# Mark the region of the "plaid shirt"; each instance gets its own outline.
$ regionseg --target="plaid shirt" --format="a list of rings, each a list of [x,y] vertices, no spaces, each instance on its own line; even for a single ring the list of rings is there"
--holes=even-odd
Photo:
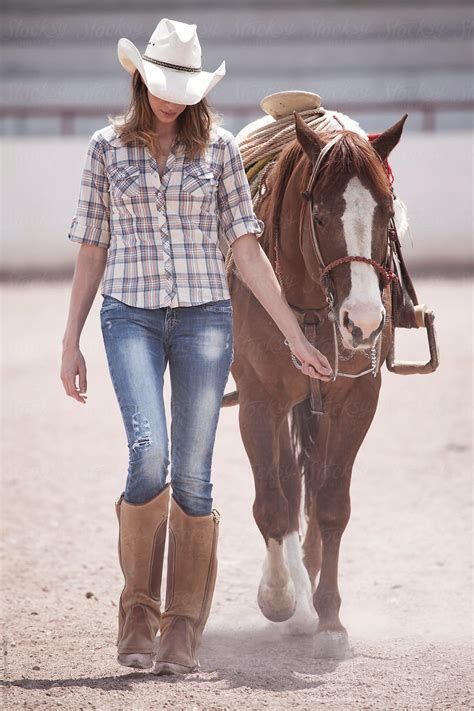
[[[180,139],[176,138],[169,154],[163,175],[160,179],[155,158],[144,144],[138,141],[123,145],[113,127],[109,125],[95,132],[91,137],[84,166],[77,210],[68,234],[70,240],[84,244],[96,245],[108,249],[106,265],[101,286],[101,293],[110,295],[132,306],[147,308],[189,306],[230,297],[224,266],[224,250],[242,235],[253,232],[258,238],[263,232],[264,224],[254,213],[249,186],[237,141],[231,132],[218,125],[211,128],[211,139],[202,158],[191,160],[184,155]]]

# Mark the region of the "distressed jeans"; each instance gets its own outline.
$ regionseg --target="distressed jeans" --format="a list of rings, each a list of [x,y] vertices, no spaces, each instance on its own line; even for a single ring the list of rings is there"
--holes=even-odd
[[[111,379],[120,408],[128,444],[128,471],[123,498],[130,503],[144,503],[160,492],[165,485],[170,464],[167,426],[163,395],[164,375],[168,360],[171,386],[171,458],[170,479],[174,497],[189,515],[210,514],[212,507],[211,465],[221,402],[233,360],[233,316],[230,298],[187,307],[148,309],[130,306],[109,295],[104,295],[100,313],[101,327]]]

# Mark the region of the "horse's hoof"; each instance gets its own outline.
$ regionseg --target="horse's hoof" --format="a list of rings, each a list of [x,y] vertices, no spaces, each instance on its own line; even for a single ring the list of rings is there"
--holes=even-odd
[[[317,617],[311,617],[308,615],[298,615],[298,607],[295,614],[289,619],[284,622],[282,626],[282,632],[287,635],[291,636],[308,635],[314,635],[318,621]]]
[[[315,611],[313,614],[309,608],[303,609],[300,608],[300,600],[297,601],[295,614],[281,626],[284,633],[290,635],[314,635],[318,625],[318,617]]]
[[[291,577],[285,586],[281,587],[273,587],[261,582],[259,586],[257,599],[259,607],[263,615],[268,619],[275,622],[282,622],[291,618],[295,612],[296,608],[296,593],[294,584]]]
[[[344,630],[323,630],[316,633],[314,650],[313,655],[316,658],[327,658],[344,659],[352,656],[352,651],[349,646],[348,633]]]
[[[298,596],[296,610],[293,616],[282,624],[282,632],[289,635],[314,635],[317,629],[318,623],[318,617],[312,603],[312,599],[308,601],[302,596]]]

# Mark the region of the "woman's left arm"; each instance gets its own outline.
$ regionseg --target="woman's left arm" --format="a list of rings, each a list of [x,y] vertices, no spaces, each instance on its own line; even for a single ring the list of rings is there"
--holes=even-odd
[[[272,266],[253,232],[241,236],[233,242],[232,247],[233,257],[239,273],[248,287],[267,311],[281,331],[285,335],[291,350],[302,363],[301,373],[326,381],[331,381],[332,369],[327,358],[306,339],[293,312],[282,291]]]

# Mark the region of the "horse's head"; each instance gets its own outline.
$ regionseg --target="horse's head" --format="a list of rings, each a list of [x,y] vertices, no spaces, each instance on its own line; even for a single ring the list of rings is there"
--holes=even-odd
[[[407,114],[402,119],[371,142],[352,131],[341,131],[338,138],[322,158],[311,189],[312,216],[315,234],[325,266],[339,258],[349,256],[361,256],[380,264],[384,262],[387,250],[387,228],[393,212],[392,192],[382,164],[399,141]],[[360,261],[349,261],[336,265],[330,272],[334,296],[334,307],[338,325],[346,347],[362,349],[373,345],[385,322],[385,310],[382,300],[381,276],[371,263]],[[310,162],[310,174],[325,146],[335,134],[319,134],[307,126],[298,113],[294,112],[297,139]],[[303,234],[302,252],[308,271],[314,274],[316,257],[310,234],[307,229]]]

